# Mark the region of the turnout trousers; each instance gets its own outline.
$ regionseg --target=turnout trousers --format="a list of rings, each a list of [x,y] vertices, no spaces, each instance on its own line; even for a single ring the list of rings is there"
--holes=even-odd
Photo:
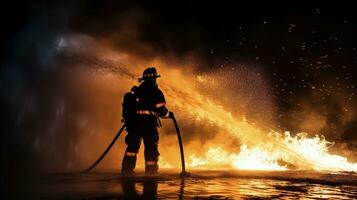
[[[121,169],[122,174],[133,174],[136,165],[137,155],[141,144],[142,139],[144,143],[145,171],[146,174],[156,174],[158,171],[158,158],[160,154],[158,150],[159,134],[156,125],[149,122],[138,122],[126,128],[128,133],[125,139],[127,146],[122,163],[122,171]]]

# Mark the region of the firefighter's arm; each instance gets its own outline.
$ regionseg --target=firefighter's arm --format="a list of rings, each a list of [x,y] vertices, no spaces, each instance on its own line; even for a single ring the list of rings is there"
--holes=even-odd
[[[155,109],[159,116],[159,117],[163,117],[167,115],[168,113],[168,109],[166,107],[166,103],[165,98],[162,92],[160,91],[158,95],[158,100],[156,104],[155,105]]]
[[[159,117],[163,117],[167,115],[168,113],[168,108],[167,110],[166,106],[161,106],[163,107],[158,108],[156,112],[158,113]]]

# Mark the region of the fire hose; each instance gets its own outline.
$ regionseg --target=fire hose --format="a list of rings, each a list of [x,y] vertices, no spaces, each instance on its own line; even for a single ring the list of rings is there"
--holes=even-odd
[[[100,162],[106,155],[117,140],[123,131],[125,127],[125,124],[123,124],[120,130],[119,130],[117,134],[112,141],[105,151],[103,153],[96,162],[93,163],[90,167],[83,171],[85,173],[90,171],[97,166]]]
[[[177,122],[173,112],[169,112],[169,116],[167,117],[162,117],[165,118],[171,118],[174,124],[175,128],[178,138],[179,145],[180,149],[181,161],[182,170],[180,175],[182,176],[180,177],[186,177],[190,176],[190,173],[187,172],[185,168],[185,163],[183,146],[180,130]],[[125,128],[125,124],[123,124],[123,125],[114,138],[110,144],[102,154],[90,167],[83,171],[83,173],[86,173],[90,171],[97,166],[110,150],[117,140]]]
[[[180,177],[186,177],[190,176],[190,173],[186,172],[185,163],[184,153],[183,144],[182,142],[180,130],[177,122],[173,112],[169,112],[169,118],[171,118],[174,124],[178,138],[179,145],[180,149],[181,161],[182,170],[180,175],[182,176]]]

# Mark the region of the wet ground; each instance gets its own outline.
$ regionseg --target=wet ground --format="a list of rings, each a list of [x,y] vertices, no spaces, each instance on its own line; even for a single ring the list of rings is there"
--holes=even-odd
[[[169,171],[162,171],[159,176],[148,177],[141,173],[132,178],[125,178],[120,176],[119,173],[107,172],[96,172],[85,174],[77,173],[55,174],[50,174],[43,177],[40,182],[35,184],[33,189],[39,199],[156,199],[262,199],[272,198],[277,199],[357,199],[357,175],[352,173],[322,173],[302,171],[274,172],[240,171],[192,171],[191,177],[181,179],[177,172]]]

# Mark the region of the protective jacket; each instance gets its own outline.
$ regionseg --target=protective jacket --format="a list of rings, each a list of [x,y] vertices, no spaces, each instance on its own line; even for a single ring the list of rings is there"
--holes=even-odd
[[[141,139],[144,139],[145,152],[144,150],[145,158],[145,168],[147,173],[156,173],[158,169],[157,163],[159,154],[158,149],[159,134],[157,129],[160,125],[159,116],[165,116],[168,112],[164,95],[157,85],[145,80],[139,87],[133,87],[131,93],[127,93],[124,97],[123,106],[123,116],[126,125],[126,129],[128,133],[125,139],[127,146],[122,165],[122,173],[132,173],[136,164],[136,157],[141,144]]]

